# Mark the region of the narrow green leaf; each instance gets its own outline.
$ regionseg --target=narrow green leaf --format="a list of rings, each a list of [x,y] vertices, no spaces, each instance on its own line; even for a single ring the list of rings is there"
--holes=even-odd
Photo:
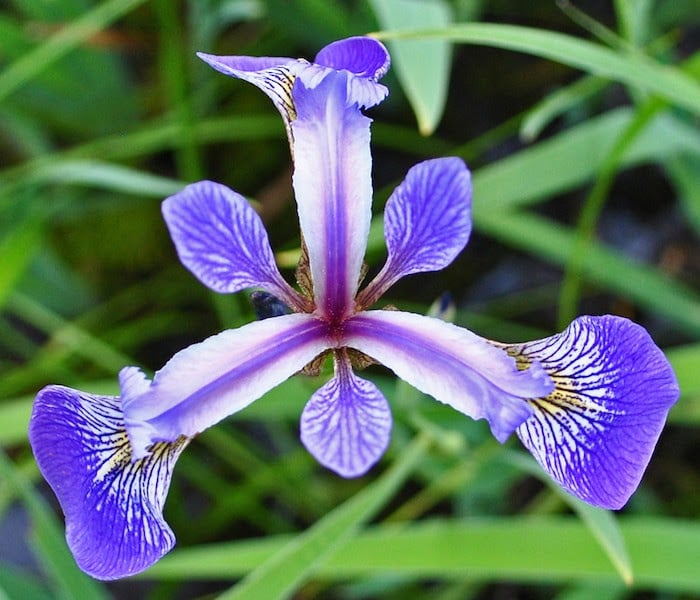
[[[79,44],[144,2],[146,0],[107,0],[68,24],[53,35],[45,42],[15,61],[0,74],[0,101],[7,97],[37,74],[48,68],[54,63]]]
[[[438,40],[409,39],[411,40],[392,40],[388,42],[398,79],[412,107],[417,119],[419,130],[423,135],[430,135],[436,128],[443,115],[448,90],[451,61],[451,45],[446,41]],[[370,0],[371,5],[382,28],[386,30],[405,29],[420,27],[444,28],[454,21],[450,5],[443,0]]]
[[[83,600],[88,598],[98,600],[106,600],[107,596],[100,585],[79,570],[68,550],[63,534],[51,512],[41,497],[35,493],[30,484],[19,470],[15,468],[4,452],[0,448],[0,475],[14,490],[21,499],[31,517],[33,527],[30,538],[31,544],[52,581],[56,598],[71,600]]]
[[[680,424],[691,425],[700,423],[700,368],[700,343],[670,349],[665,352],[673,368],[678,380],[681,391],[681,399],[673,408],[669,415],[669,420]]]
[[[694,156],[682,156],[672,157],[663,164],[677,190],[679,199],[682,205],[689,222],[694,228],[699,235],[700,232],[700,153]]]
[[[630,124],[634,113],[631,109],[618,109],[588,120],[549,139],[476,171],[473,178],[474,200],[478,207],[494,212],[541,202],[554,195],[574,188],[592,179],[613,146],[614,142]],[[633,142],[623,155],[620,165],[628,166],[651,161],[665,161],[671,156],[685,154],[700,154],[700,134],[696,128],[666,113],[657,116]]]
[[[547,485],[571,507],[586,525],[607,556],[625,584],[630,585],[634,582],[633,568],[618,521],[612,512],[589,505],[563,490],[559,485],[555,483],[529,455],[521,452],[507,452],[502,455],[507,461],[537,478]]]
[[[425,437],[420,436],[400,457],[398,461],[376,481],[317,522],[314,526],[282,547],[253,571],[239,584],[219,596],[219,600],[273,598],[282,598],[288,596],[307,578],[314,573],[318,565],[344,545],[393,495],[427,447],[428,443]]]
[[[598,77],[588,76],[580,79],[571,84],[553,92],[531,108],[524,117],[520,129],[520,136],[526,142],[531,142],[537,138],[545,127],[559,116],[599,93],[609,86],[609,82]]]
[[[45,167],[38,167],[31,175],[36,183],[59,183],[100,188],[119,192],[160,198],[180,191],[186,183],[168,178],[154,175],[123,166],[92,160],[65,160],[48,163]]]
[[[38,219],[30,217],[15,225],[5,236],[0,239],[0,281],[0,308],[4,305],[9,295],[35,255],[41,241],[41,224]]]
[[[617,52],[601,45],[556,32],[514,25],[483,23],[465,23],[442,28],[393,31],[383,31],[373,35],[383,40],[416,39],[435,39],[500,48],[527,53],[545,58],[603,77],[648,90],[678,106],[700,115],[700,84],[676,68],[656,62],[648,57]]]
[[[324,560],[315,573],[316,578],[329,581],[386,575],[401,576],[412,579],[470,579],[474,581],[503,581],[547,583],[598,582],[609,585],[619,582],[619,576],[586,526],[577,519],[569,517],[513,517],[494,519],[466,519],[438,520],[408,525],[374,527],[350,540],[336,553]],[[620,518],[620,525],[635,571],[634,588],[700,593],[700,579],[696,573],[700,553],[700,523],[664,518]],[[289,543],[289,535],[175,551],[150,569],[141,578],[186,581],[197,579],[223,579],[240,577]]]
[[[640,306],[651,309],[693,332],[700,333],[700,298],[696,292],[654,268],[635,262],[609,247],[596,243],[591,245],[581,265],[581,272],[589,281],[633,300]],[[575,243],[575,233],[569,228],[524,211],[511,212],[491,211],[483,196],[474,207],[474,223],[479,230],[515,247],[561,265],[568,261]]]

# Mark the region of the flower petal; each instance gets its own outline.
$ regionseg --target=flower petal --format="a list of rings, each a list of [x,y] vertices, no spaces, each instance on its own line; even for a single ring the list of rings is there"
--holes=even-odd
[[[273,57],[219,56],[198,52],[197,56],[213,68],[222,73],[251,83],[263,91],[272,101],[281,114],[288,131],[290,122],[294,119],[296,115],[292,98],[292,89],[297,72],[302,67],[308,64],[307,61],[289,58]]]
[[[527,370],[518,370],[514,359],[482,338],[465,329],[433,318],[405,312],[376,310],[363,312],[348,320],[344,326],[342,343],[360,351],[386,366],[403,379],[423,392],[475,419],[486,418],[495,437],[502,442],[533,413],[533,409],[525,399],[549,394],[553,387],[547,375],[535,363]]]
[[[108,396],[97,396],[60,386],[48,386],[37,395],[29,427],[29,438],[40,470],[56,494],[65,515],[67,542],[80,568],[97,579],[113,579],[135,574],[151,566],[173,547],[176,538],[163,518],[162,512],[175,462],[189,440],[181,438],[171,444],[156,444],[147,458],[133,462],[119,398]]]
[[[321,66],[336,70],[347,70],[356,76],[348,78],[348,97],[361,107],[366,108],[377,105],[387,97],[388,91],[386,87],[376,82],[384,76],[390,67],[390,57],[385,47],[377,40],[366,37],[352,37],[331,43],[320,51],[315,58],[314,67]],[[300,74],[308,88],[314,87],[313,77],[325,76],[326,71],[320,69],[315,73],[305,70]]]
[[[357,36],[333,42],[329,44],[319,51],[315,58],[314,63],[337,70],[347,70],[359,77],[372,79],[376,81],[384,76],[390,67],[390,56],[384,45],[377,40],[369,37]]]
[[[471,232],[471,187],[470,174],[462,160],[455,157],[423,161],[410,169],[405,179],[396,189],[388,200],[384,215],[384,226],[388,257],[383,269],[358,298],[359,306],[371,306],[394,283],[403,276],[414,273],[440,270],[449,265],[464,248]]]
[[[120,375],[126,426],[136,457],[143,457],[152,443],[163,441],[173,441],[182,435],[191,437],[245,407],[301,369],[315,357],[330,346],[326,324],[307,314],[291,314],[254,322],[234,330],[228,330],[176,353],[161,370],[156,373],[152,383],[145,390],[142,384],[134,385],[143,375],[134,367],[123,369]]]
[[[594,505],[616,509],[624,505],[638,486],[660,434],[669,410],[679,396],[679,388],[669,363],[642,327],[620,317],[579,317],[562,333],[542,340],[509,346],[507,350],[521,362],[538,361],[550,375],[557,387],[551,394],[530,401],[535,414],[517,429],[519,437],[546,471],[569,492]]]
[[[293,179],[302,233],[307,247],[317,309],[323,317],[340,320],[352,314],[369,232],[372,193],[369,119],[362,115],[357,105],[348,102],[347,89],[348,72],[329,73],[314,90],[307,89],[302,81],[297,81],[295,88],[295,102],[298,117],[292,124],[294,143],[295,167]]]
[[[391,413],[385,397],[373,383],[355,376],[346,356],[336,357],[336,375],[314,394],[304,409],[301,419],[301,440],[312,455],[323,465],[346,478],[358,477],[364,474],[381,458],[389,443],[392,424]]]
[[[261,287],[290,305],[302,308],[305,302],[285,281],[279,272],[262,221],[245,198],[225,186],[209,181],[202,181],[187,186],[180,192],[166,199],[162,205],[162,212],[181,261],[203,284],[220,293],[232,293],[248,287]]]

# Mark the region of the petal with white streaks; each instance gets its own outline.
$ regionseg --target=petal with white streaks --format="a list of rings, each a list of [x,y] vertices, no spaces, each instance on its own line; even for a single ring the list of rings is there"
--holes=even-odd
[[[265,228],[260,218],[245,198],[223,185],[208,181],[203,181],[187,186],[180,192],[166,199],[162,205],[162,212],[181,261],[203,284],[220,293],[230,293],[251,287],[260,287],[292,306],[303,307],[303,301],[297,292],[286,283],[278,270]]]
[[[556,386],[551,394],[530,400],[534,415],[520,426],[517,432],[521,440],[547,472],[568,491],[587,502],[601,507],[617,509],[624,505],[638,486],[663,427],[669,410],[679,396],[679,388],[670,364],[642,327],[620,317],[578,317],[564,332],[542,340],[506,346],[522,365],[537,360],[549,374]]]
[[[354,375],[348,359],[344,356],[336,357],[336,375],[314,394],[305,407],[301,419],[301,440],[312,455],[323,465],[346,478],[358,477],[366,473],[381,457],[389,444],[392,422],[389,406],[381,391],[371,382]]]
[[[175,538],[162,513],[175,462],[187,443],[187,438],[179,438],[172,444],[160,443],[153,446],[148,457],[133,462],[119,397],[92,395],[61,386],[47,386],[36,397],[29,427],[29,439],[40,470],[56,494],[65,516],[67,542],[80,568],[94,577],[101,579],[115,579],[135,574],[151,566],[173,547]]]
[[[387,261],[378,275],[358,297],[358,305],[370,307],[396,281],[409,274],[441,270],[450,264],[465,247],[471,233],[471,188],[470,173],[461,159],[452,157],[425,161],[416,165],[410,169],[405,179],[394,191],[387,203],[384,215],[384,226],[388,255]]]

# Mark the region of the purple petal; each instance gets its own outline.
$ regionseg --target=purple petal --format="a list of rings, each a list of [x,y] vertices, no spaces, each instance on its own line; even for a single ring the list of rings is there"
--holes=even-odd
[[[314,63],[337,70],[345,69],[360,77],[372,79],[376,81],[384,76],[390,67],[390,57],[384,45],[376,39],[358,36],[348,38],[334,42],[324,47],[316,56]]]
[[[346,478],[358,477],[366,473],[381,457],[389,444],[392,422],[390,410],[385,398],[377,387],[369,381],[356,377],[346,357],[336,357],[336,375],[315,393],[305,407],[301,419],[301,440],[312,455],[323,465]]]
[[[162,513],[175,462],[189,440],[182,438],[172,444],[156,444],[147,458],[133,462],[119,398],[108,396],[97,396],[60,386],[48,386],[37,395],[29,427],[29,437],[39,468],[57,496],[65,516],[67,542],[80,568],[97,579],[115,579],[135,574],[151,566],[173,547],[175,538]]]
[[[405,312],[376,310],[364,312],[348,320],[344,326],[342,343],[360,351],[388,367],[398,376],[423,392],[475,419],[486,418],[495,437],[502,442],[534,412],[526,399],[545,395],[551,392],[553,386],[547,375],[535,364],[526,370],[518,370],[515,360],[498,348],[467,330],[433,318]]]
[[[557,482],[574,495],[594,505],[616,509],[624,505],[638,486],[660,434],[669,410],[679,396],[679,388],[669,363],[643,328],[622,317],[579,317],[562,333],[542,340],[509,346],[508,351],[524,364],[536,360],[547,370],[557,387],[550,395],[530,401],[535,414],[518,428],[518,435],[542,466]]]
[[[232,293],[248,287],[260,287],[293,306],[303,307],[303,300],[285,281],[279,273],[262,221],[245,198],[225,186],[208,181],[202,181],[188,186],[177,194],[166,199],[162,206],[162,212],[181,261],[203,284],[220,293]]]
[[[329,44],[317,54],[314,66],[320,66],[336,70],[347,70],[356,76],[347,79],[347,97],[364,109],[376,105],[385,99],[388,93],[387,88],[376,82],[388,71],[390,64],[390,58],[386,49],[379,41],[366,37],[352,37]],[[314,74],[309,70],[305,70],[300,74],[308,88],[312,88],[316,85],[313,80]],[[327,69],[317,69],[315,77],[323,77],[327,73]]]
[[[230,56],[217,56],[199,52],[197,56],[213,68],[222,73],[251,83],[263,91],[272,101],[281,114],[288,130],[289,124],[295,117],[295,111],[292,96],[292,89],[298,70],[309,64],[305,61],[288,58],[266,57]]]
[[[385,235],[388,252],[388,257],[383,269],[358,299],[360,306],[371,306],[392,284],[405,275],[421,272],[436,271],[444,268],[451,263],[467,244],[471,230],[471,189],[470,174],[462,160],[458,158],[445,158],[422,162],[410,169],[405,179],[396,189],[387,203],[384,216]]]
[[[303,82],[297,81],[295,92],[297,118],[292,124],[294,142],[295,170],[293,179],[302,233],[307,246],[316,305],[322,317],[332,320],[339,320],[352,314],[368,236],[371,216],[371,158],[369,144],[369,132],[370,120],[362,115],[355,104],[348,105],[347,90],[347,72],[330,73],[313,91],[306,89]]]
[[[326,324],[310,315],[304,314],[291,314],[254,322],[234,330],[228,330],[178,352],[155,376],[150,386],[145,387],[142,374],[134,367],[125,368],[120,375],[126,426],[135,456],[139,458],[146,455],[151,444],[160,441],[172,441],[181,436],[191,437],[245,407],[268,391],[294,374],[331,345]]]

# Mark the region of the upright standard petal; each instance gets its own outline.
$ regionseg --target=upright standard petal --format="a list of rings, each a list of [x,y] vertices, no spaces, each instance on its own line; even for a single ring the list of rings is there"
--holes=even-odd
[[[133,461],[118,397],[92,395],[61,386],[48,386],[37,395],[29,427],[29,439],[40,470],[56,494],[65,516],[67,542],[80,568],[98,579],[113,579],[135,574],[149,567],[173,547],[175,538],[162,513],[175,462],[187,443],[187,438],[179,438],[173,444],[157,443],[147,458]]]
[[[518,370],[515,360],[498,348],[467,330],[433,318],[404,312],[376,310],[363,312],[349,319],[344,325],[343,344],[361,351],[389,368],[399,377],[423,392],[475,419],[486,418],[495,437],[502,442],[519,426],[532,415],[533,409],[526,399],[547,395],[553,390],[553,384],[541,368],[535,363],[526,370]]]
[[[378,275],[358,297],[358,305],[363,308],[373,305],[393,283],[408,274],[441,270],[450,264],[465,247],[471,231],[471,188],[470,173],[461,159],[453,157],[423,161],[410,169],[405,179],[396,189],[388,200],[384,215],[384,225],[388,256],[386,263]]]
[[[388,93],[387,88],[376,82],[388,72],[390,64],[390,56],[383,44],[377,40],[366,37],[353,37],[334,42],[323,48],[317,55],[314,61],[315,65],[337,70],[347,70],[355,76],[348,78],[348,97],[361,107],[368,108],[377,104],[384,100]],[[308,87],[314,87],[311,79],[325,72],[321,70],[315,74],[305,69],[301,75]]]
[[[298,371],[331,345],[325,323],[308,314],[290,314],[251,323],[235,330],[228,330],[178,352],[155,376],[150,386],[138,381],[139,370],[131,366],[121,373],[123,406],[126,426],[135,456],[139,458],[147,455],[149,446],[155,442],[176,440],[181,436],[191,437],[243,408]]]
[[[338,70],[346,70],[359,77],[371,79],[376,81],[382,78],[388,70],[390,65],[390,56],[384,45],[379,41],[373,38],[361,36],[356,36],[332,42],[319,51],[314,60],[316,64]]]
[[[308,90],[302,81],[297,81],[295,88],[295,102],[298,117],[292,124],[294,143],[295,167],[293,179],[302,234],[307,246],[316,306],[321,316],[336,323],[352,314],[369,232],[372,190],[371,182],[370,119],[362,115],[357,105],[349,101],[347,95],[347,72],[329,73],[313,91]]]
[[[538,361],[550,375],[556,386],[551,394],[530,400],[534,415],[518,428],[518,436],[546,471],[563,487],[586,502],[606,508],[617,509],[624,505],[638,486],[670,409],[679,396],[679,388],[671,366],[643,328],[626,319],[610,316],[582,317],[574,321],[563,333],[538,341],[508,346],[508,350],[522,366]]]
[[[335,356],[335,376],[314,394],[305,407],[301,419],[301,440],[312,455],[323,465],[346,478],[358,477],[366,473],[381,457],[389,444],[392,422],[390,410],[385,398],[378,388],[371,382],[355,376],[345,352],[341,349]]]
[[[202,181],[187,186],[180,192],[166,199],[162,205],[162,212],[181,261],[203,284],[220,293],[230,293],[251,287],[261,287],[290,306],[303,310],[306,301],[281,277],[262,221],[245,198],[225,186],[209,181]]]

